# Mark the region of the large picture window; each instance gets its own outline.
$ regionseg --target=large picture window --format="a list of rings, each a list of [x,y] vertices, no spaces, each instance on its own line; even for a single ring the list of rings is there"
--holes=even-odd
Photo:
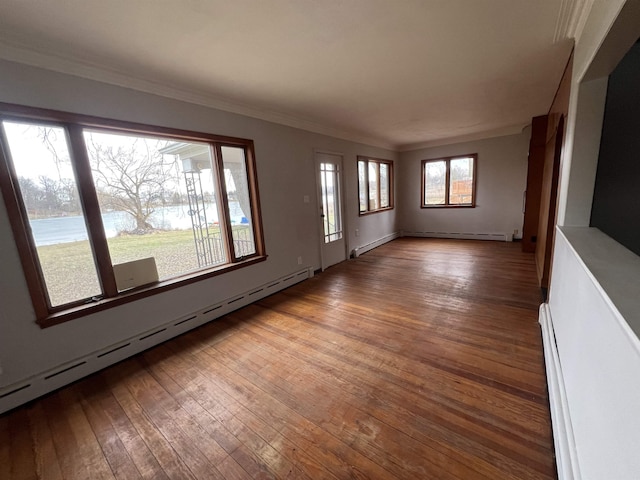
[[[264,254],[252,141],[134,124],[11,105],[0,104],[1,187],[21,256],[38,321],[45,326],[197,280],[264,259]]]
[[[358,156],[358,180],[359,202],[359,211],[361,215],[394,208],[393,207],[393,163],[388,160],[376,159]]]
[[[475,207],[475,185],[477,162],[477,154],[441,158],[422,161],[422,175],[421,204],[422,208],[437,207]]]

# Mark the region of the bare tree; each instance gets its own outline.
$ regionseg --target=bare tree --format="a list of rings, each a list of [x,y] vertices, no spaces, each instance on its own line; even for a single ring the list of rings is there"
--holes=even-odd
[[[163,203],[166,189],[172,187],[177,173],[177,168],[174,158],[168,159],[158,151],[168,142],[140,138],[132,139],[128,144],[110,145],[95,138],[94,134],[88,134],[87,144],[96,186],[104,203],[115,210],[124,211],[134,219],[137,233],[145,233],[155,228],[149,221],[156,208]]]
[[[37,215],[40,205],[41,191],[39,187],[32,178],[22,177],[18,177],[19,186],[22,196],[25,208],[29,214]]]

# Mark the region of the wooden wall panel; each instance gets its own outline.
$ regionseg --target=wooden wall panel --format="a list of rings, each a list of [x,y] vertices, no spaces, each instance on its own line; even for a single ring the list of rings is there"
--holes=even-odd
[[[545,159],[546,140],[548,117],[547,115],[533,117],[530,145],[529,150],[527,180],[524,219],[522,241],[522,248],[523,252],[534,253],[536,249],[540,212],[540,207],[543,175]]]
[[[542,289],[546,291],[550,285],[551,267],[551,261],[553,249],[557,209],[557,193],[559,181],[560,163],[564,146],[565,126],[564,120],[568,115],[573,58],[573,54],[569,60],[548,114],[547,130],[545,152],[545,160],[542,181],[539,222],[535,255],[539,282]]]

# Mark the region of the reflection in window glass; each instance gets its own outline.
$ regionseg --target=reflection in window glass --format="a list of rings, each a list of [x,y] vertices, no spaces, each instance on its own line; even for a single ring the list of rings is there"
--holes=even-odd
[[[89,243],[86,224],[71,163],[65,132],[62,128],[36,124],[16,123],[4,121],[2,125],[9,145],[11,159],[18,178],[20,191],[31,229],[32,236],[47,292],[50,306],[54,307],[101,295],[101,291],[91,247]]]
[[[236,258],[239,258],[256,253],[249,187],[246,166],[245,149],[238,147],[221,146],[229,212],[231,221],[234,253]]]
[[[424,174],[425,178],[424,187],[424,205],[442,205],[446,203],[446,161],[436,161],[434,162],[428,162],[424,164]]]

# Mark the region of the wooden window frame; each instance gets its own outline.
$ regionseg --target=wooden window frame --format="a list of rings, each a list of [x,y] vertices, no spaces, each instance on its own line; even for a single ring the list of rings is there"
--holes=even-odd
[[[101,297],[93,299],[86,299],[54,307],[49,304],[47,289],[38,258],[34,239],[30,232],[29,219],[21,197],[17,175],[12,163],[4,130],[0,127],[0,188],[6,208],[38,324],[44,328],[216,276],[266,260],[260,203],[258,189],[254,148],[253,140],[129,122],[0,102],[0,121],[33,122],[62,128],[66,131],[68,148],[87,225],[87,232],[95,260],[96,270],[102,289]],[[238,258],[233,248],[228,248],[229,263],[199,270],[148,285],[121,292],[117,290],[106,236],[101,219],[99,206],[83,136],[85,127],[107,132],[166,137],[181,141],[205,142],[216,152],[213,168],[222,169],[221,147],[227,146],[244,148],[256,254]],[[231,229],[226,192],[223,185],[221,190],[222,206],[222,217],[226,224],[227,236],[231,237]],[[232,244],[233,239],[228,237],[227,242]]]
[[[477,175],[478,153],[466,154],[422,160],[421,163],[421,198],[420,202],[421,208],[476,208],[476,189]],[[463,158],[473,158],[472,202],[465,204],[453,204],[449,203],[450,199],[450,161]],[[446,166],[445,191],[445,204],[425,204],[426,180],[426,165],[429,163],[440,162],[444,161]]]
[[[360,179],[358,173],[358,207],[360,216],[391,210],[394,208],[394,184],[393,161],[384,159],[375,158],[364,156],[357,156],[357,170],[361,161],[365,163],[365,180],[364,180],[366,187],[366,210],[360,210]],[[370,209],[370,202],[371,202],[369,186],[369,163],[374,163],[378,165],[377,186],[377,198],[381,199],[380,165],[384,164],[388,166],[389,198],[389,206],[374,209]]]

